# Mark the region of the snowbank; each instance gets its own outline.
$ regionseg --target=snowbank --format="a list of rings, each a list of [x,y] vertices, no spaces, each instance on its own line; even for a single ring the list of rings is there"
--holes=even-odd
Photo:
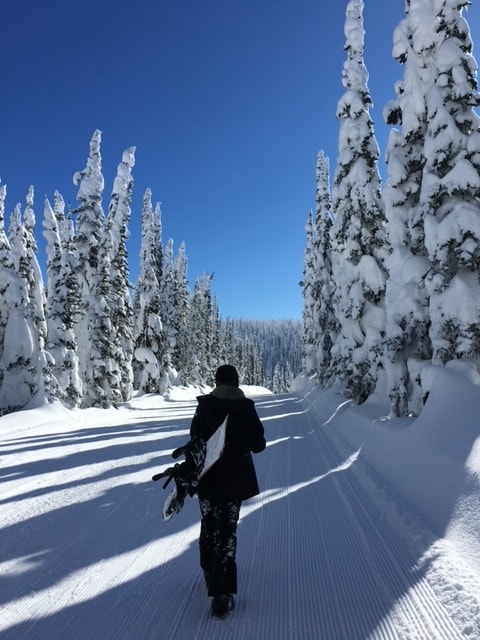
[[[164,396],[170,401],[185,401],[194,400],[199,395],[209,393],[213,388],[206,386],[171,386]],[[263,387],[251,385],[239,385],[247,397],[252,397],[270,395],[274,395],[271,391]]]
[[[480,420],[480,389],[460,375],[447,369],[430,367],[431,389],[424,409],[418,418],[388,418],[389,407],[384,389],[380,388],[364,405],[354,406],[342,396],[340,387],[323,390],[315,386],[314,381],[299,377],[295,384],[295,392],[303,396],[310,411],[315,412],[319,427],[333,430],[344,445],[359,452],[359,456],[387,481],[394,491],[422,516],[435,535],[448,538],[480,571]]]

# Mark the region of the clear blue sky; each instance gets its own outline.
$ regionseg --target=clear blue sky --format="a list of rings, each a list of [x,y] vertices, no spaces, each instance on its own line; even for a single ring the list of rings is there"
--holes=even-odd
[[[185,240],[190,282],[203,272],[214,272],[213,286],[223,316],[250,318],[301,318],[302,301],[299,283],[303,272],[304,227],[308,210],[314,207],[316,154],[324,148],[333,174],[337,155],[338,124],[335,117],[336,103],[342,94],[341,71],[345,59],[343,30],[347,1],[297,0],[83,0],[79,3],[63,0],[19,0],[2,5],[0,45],[2,99],[0,105],[0,177],[7,186],[6,223],[17,201],[23,204],[30,183],[35,186],[37,231],[40,235],[45,194],[52,201],[55,188],[74,206],[77,190],[72,183],[73,172],[84,168],[93,130],[102,130],[102,159],[106,186],[103,204],[106,213],[114,175],[124,149],[137,146],[129,253],[132,279],[138,270],[141,200],[146,187],[153,190],[153,200],[162,202],[163,239],[174,238],[176,248]],[[394,97],[394,82],[402,77],[403,69],[391,59],[393,29],[404,15],[404,0],[365,0],[366,62],[369,73],[376,135],[383,155],[388,132],[381,115],[384,104]],[[475,42],[480,39],[480,11],[476,1],[466,14]],[[45,264],[44,247],[40,245],[39,262]]]

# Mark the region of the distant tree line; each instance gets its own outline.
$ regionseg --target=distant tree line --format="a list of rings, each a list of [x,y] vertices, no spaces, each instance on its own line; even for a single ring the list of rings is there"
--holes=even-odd
[[[118,167],[106,216],[102,204],[104,185],[100,155],[101,132],[96,130],[92,138],[86,167],[74,175],[79,205],[73,209],[66,206],[60,193],[55,191],[53,205],[46,199],[44,205],[43,230],[47,248],[46,287],[37,258],[33,186],[29,189],[24,210],[18,204],[11,215],[9,229],[5,229],[6,185],[0,187],[0,413],[18,410],[34,402],[59,400],[69,407],[110,407],[129,400],[134,393],[164,393],[171,385],[214,385],[214,371],[222,361],[237,365],[244,383],[271,386],[283,392],[291,379],[291,370],[299,369],[301,324],[297,323],[297,343],[289,361],[280,345],[284,329],[288,345],[293,343],[290,326],[266,322],[264,345],[260,344],[260,329],[251,325],[245,340],[245,322],[241,331],[234,321],[221,319],[217,301],[211,290],[212,276],[204,274],[197,278],[192,291],[188,286],[186,250],[183,242],[175,256],[172,239],[163,244],[160,204],[153,205],[150,188],[145,191],[142,208],[142,237],[138,278],[132,288],[129,279],[127,244],[133,185],[134,147],[126,150]]]
[[[381,192],[378,165],[379,152],[369,112],[371,104],[364,58],[363,0],[351,0],[347,7],[345,28],[347,57],[342,76],[345,92],[338,102],[339,152],[331,189],[328,160],[321,151],[317,159],[316,210],[307,219],[303,290],[304,299],[302,369],[325,386],[342,385],[354,402],[361,403],[373,393],[383,370],[394,416],[418,414],[428,393],[427,364],[458,369],[478,384],[480,377],[480,119],[475,110],[480,104],[470,30],[462,12],[469,3],[465,0],[407,1],[406,14],[394,33],[394,58],[404,66],[404,79],[395,84],[396,98],[383,109],[386,123],[397,126],[391,131],[385,156],[388,176]]]
[[[302,325],[300,321],[286,319],[282,320],[262,320],[232,319],[228,318],[224,323],[225,343],[234,345],[233,353],[227,354],[231,362],[239,362],[239,373],[246,384],[266,386],[275,393],[283,393],[288,392],[294,379],[301,372],[302,358]]]

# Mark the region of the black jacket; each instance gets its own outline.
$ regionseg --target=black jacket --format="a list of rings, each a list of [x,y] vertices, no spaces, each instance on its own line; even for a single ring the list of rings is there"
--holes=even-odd
[[[227,426],[224,451],[221,457],[199,482],[198,491],[199,497],[216,501],[243,500],[258,494],[259,489],[251,452],[257,453],[263,451],[266,446],[263,426],[259,418],[253,401],[246,398],[241,390],[234,386],[221,385],[217,387],[210,394],[197,397],[198,406],[192,421],[190,432],[191,437],[199,436],[206,441],[229,414]]]

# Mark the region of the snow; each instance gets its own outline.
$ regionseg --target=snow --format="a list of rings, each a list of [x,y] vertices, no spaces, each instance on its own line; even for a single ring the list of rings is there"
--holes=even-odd
[[[186,441],[198,394],[208,392],[209,388],[177,387],[168,396],[140,395],[116,409],[66,409],[57,403],[0,417],[0,470],[2,485],[0,500],[0,639],[5,640],[85,640],[216,639],[261,640],[451,639],[480,638],[480,390],[465,377],[463,367],[439,368],[428,366],[421,373],[429,396],[420,417],[388,419],[389,405],[382,383],[364,405],[352,406],[335,386],[324,391],[306,378],[298,379],[291,394],[274,396],[262,388],[244,387],[246,394],[254,399],[266,431],[267,451],[254,456],[262,494],[243,504],[238,534],[239,591],[235,611],[223,622],[212,621],[198,561],[199,513],[195,498],[187,500],[182,512],[166,524],[160,517],[166,492],[149,478],[171,463],[170,451]]]
[[[98,194],[103,192],[104,186],[104,179],[101,170],[101,158],[100,153],[101,131],[97,130],[94,133],[90,142],[90,153],[85,170],[75,172],[73,179],[73,184],[80,187],[77,196],[77,200],[87,202],[98,197]]]

